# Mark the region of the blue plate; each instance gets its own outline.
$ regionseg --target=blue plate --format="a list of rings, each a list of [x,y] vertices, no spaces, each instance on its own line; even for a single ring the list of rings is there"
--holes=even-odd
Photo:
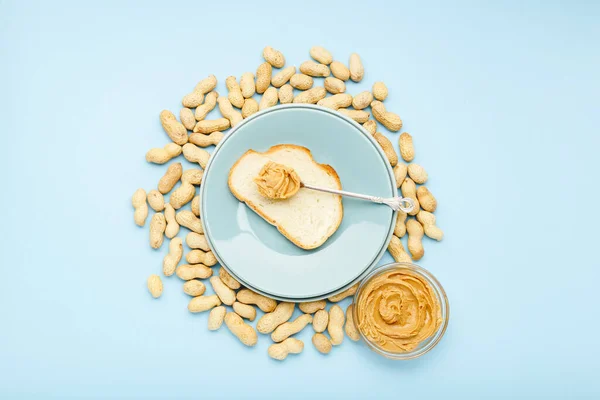
[[[331,165],[337,172],[345,190],[384,197],[397,196],[397,191],[393,172],[382,150],[369,133],[357,123],[334,111],[318,106],[294,104],[269,108],[243,121],[224,138],[214,151],[206,168],[201,188],[202,202],[202,221],[209,245],[220,263],[246,286],[264,294],[281,299],[299,301],[326,297],[352,284],[378,261],[383,254],[392,235],[396,217],[394,212],[386,206],[348,198],[343,198],[344,214],[340,228],[319,248],[312,250],[302,250],[289,241],[272,226],[233,196],[229,190],[227,180],[230,168],[249,149],[263,152],[276,144],[295,144],[309,148],[317,162]]]

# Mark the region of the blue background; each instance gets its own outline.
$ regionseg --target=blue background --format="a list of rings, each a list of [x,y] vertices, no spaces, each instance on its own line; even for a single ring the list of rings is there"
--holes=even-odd
[[[0,230],[0,398],[50,397],[231,398],[366,398],[599,397],[598,376],[598,284],[600,266],[597,257],[599,144],[599,4],[581,1],[447,2],[229,2],[34,2],[0,1],[0,162],[3,217]],[[156,253],[149,248],[147,231],[133,225],[130,198],[136,187],[153,188],[165,169],[145,163],[145,150],[167,143],[157,117],[162,108],[178,110],[181,98],[209,73],[217,73],[223,93],[225,76],[256,70],[265,44],[282,50],[291,66],[308,59],[308,48],[319,43],[344,62],[353,50],[363,57],[366,73],[363,83],[349,86],[351,94],[367,88],[376,80],[384,80],[390,89],[388,108],[399,113],[415,141],[417,161],[430,172],[429,187],[439,200],[438,221],[447,235],[442,243],[425,240],[426,255],[419,263],[433,272],[443,284],[451,301],[451,320],[445,338],[430,354],[410,362],[389,361],[348,340],[323,357],[310,344],[311,328],[298,335],[307,344],[304,353],[279,364],[266,356],[269,341],[264,337],[254,349],[245,348],[226,331],[207,332],[205,315],[190,315],[178,278],[166,278],[163,298],[152,302],[145,285],[148,274],[160,271],[166,246]]]

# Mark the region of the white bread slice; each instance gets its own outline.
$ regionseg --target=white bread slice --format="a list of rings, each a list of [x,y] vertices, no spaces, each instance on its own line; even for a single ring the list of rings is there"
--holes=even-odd
[[[284,200],[274,200],[263,197],[258,191],[254,179],[268,160],[294,168],[303,183],[328,188],[341,189],[341,182],[336,172],[330,165],[316,163],[310,151],[304,147],[288,144],[283,144],[272,147],[264,153],[249,150],[234,164],[229,173],[228,184],[231,191],[236,198],[245,203],[254,211],[268,222],[276,227],[283,235],[300,248],[310,250],[320,246],[339,228],[343,215],[343,209],[341,196],[302,188],[291,198]]]

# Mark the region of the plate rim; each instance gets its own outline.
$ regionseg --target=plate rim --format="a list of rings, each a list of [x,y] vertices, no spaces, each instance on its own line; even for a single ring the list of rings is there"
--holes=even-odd
[[[288,297],[282,296],[258,289],[252,285],[248,285],[245,281],[240,279],[227,265],[216,250],[209,235],[204,216],[205,204],[205,198],[204,193],[207,185],[200,184],[201,210],[201,222],[208,245],[211,251],[219,263],[228,272],[247,287],[256,292],[281,301],[312,301],[324,299],[347,289],[362,279],[371,270],[372,270],[383,256],[392,237],[398,213],[394,211],[392,217],[386,238],[383,242],[382,246],[372,261],[359,276],[348,283],[344,284],[328,293],[309,297]],[[387,170],[391,188],[397,193],[397,187],[393,170],[383,150],[374,138],[363,126],[352,119],[332,109],[326,107],[310,104],[286,104],[282,105],[277,105],[258,112],[250,116],[231,129],[215,147],[204,169],[204,176],[208,176],[214,157],[227,141],[230,138],[236,133],[238,129],[247,123],[266,114],[286,109],[308,109],[327,113],[353,125],[369,140],[384,162]]]
[[[385,253],[387,246],[382,248],[378,256],[368,268],[356,278],[349,283],[329,293],[312,297],[283,297],[278,295],[274,295],[258,289],[251,285],[249,285],[226,267],[225,268],[223,263],[219,266],[222,267],[245,287],[257,293],[274,299],[278,301],[287,302],[309,302],[327,299],[348,289],[363,280],[370,272],[378,267],[377,265]]]

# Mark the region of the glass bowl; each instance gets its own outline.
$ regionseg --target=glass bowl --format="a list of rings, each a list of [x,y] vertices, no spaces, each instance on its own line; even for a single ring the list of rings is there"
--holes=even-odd
[[[415,349],[405,352],[391,352],[382,348],[376,343],[371,342],[363,333],[358,325],[358,314],[356,306],[353,307],[353,317],[358,331],[361,337],[367,344],[369,348],[379,354],[391,359],[406,360],[419,357],[431,350],[440,341],[446,330],[449,318],[449,306],[446,294],[442,286],[432,274],[423,268],[417,265],[409,263],[392,263],[374,269],[363,279],[356,292],[353,300],[355,305],[357,304],[366,285],[374,278],[386,272],[407,270],[420,277],[431,286],[440,305],[442,322],[435,333],[421,342]]]

